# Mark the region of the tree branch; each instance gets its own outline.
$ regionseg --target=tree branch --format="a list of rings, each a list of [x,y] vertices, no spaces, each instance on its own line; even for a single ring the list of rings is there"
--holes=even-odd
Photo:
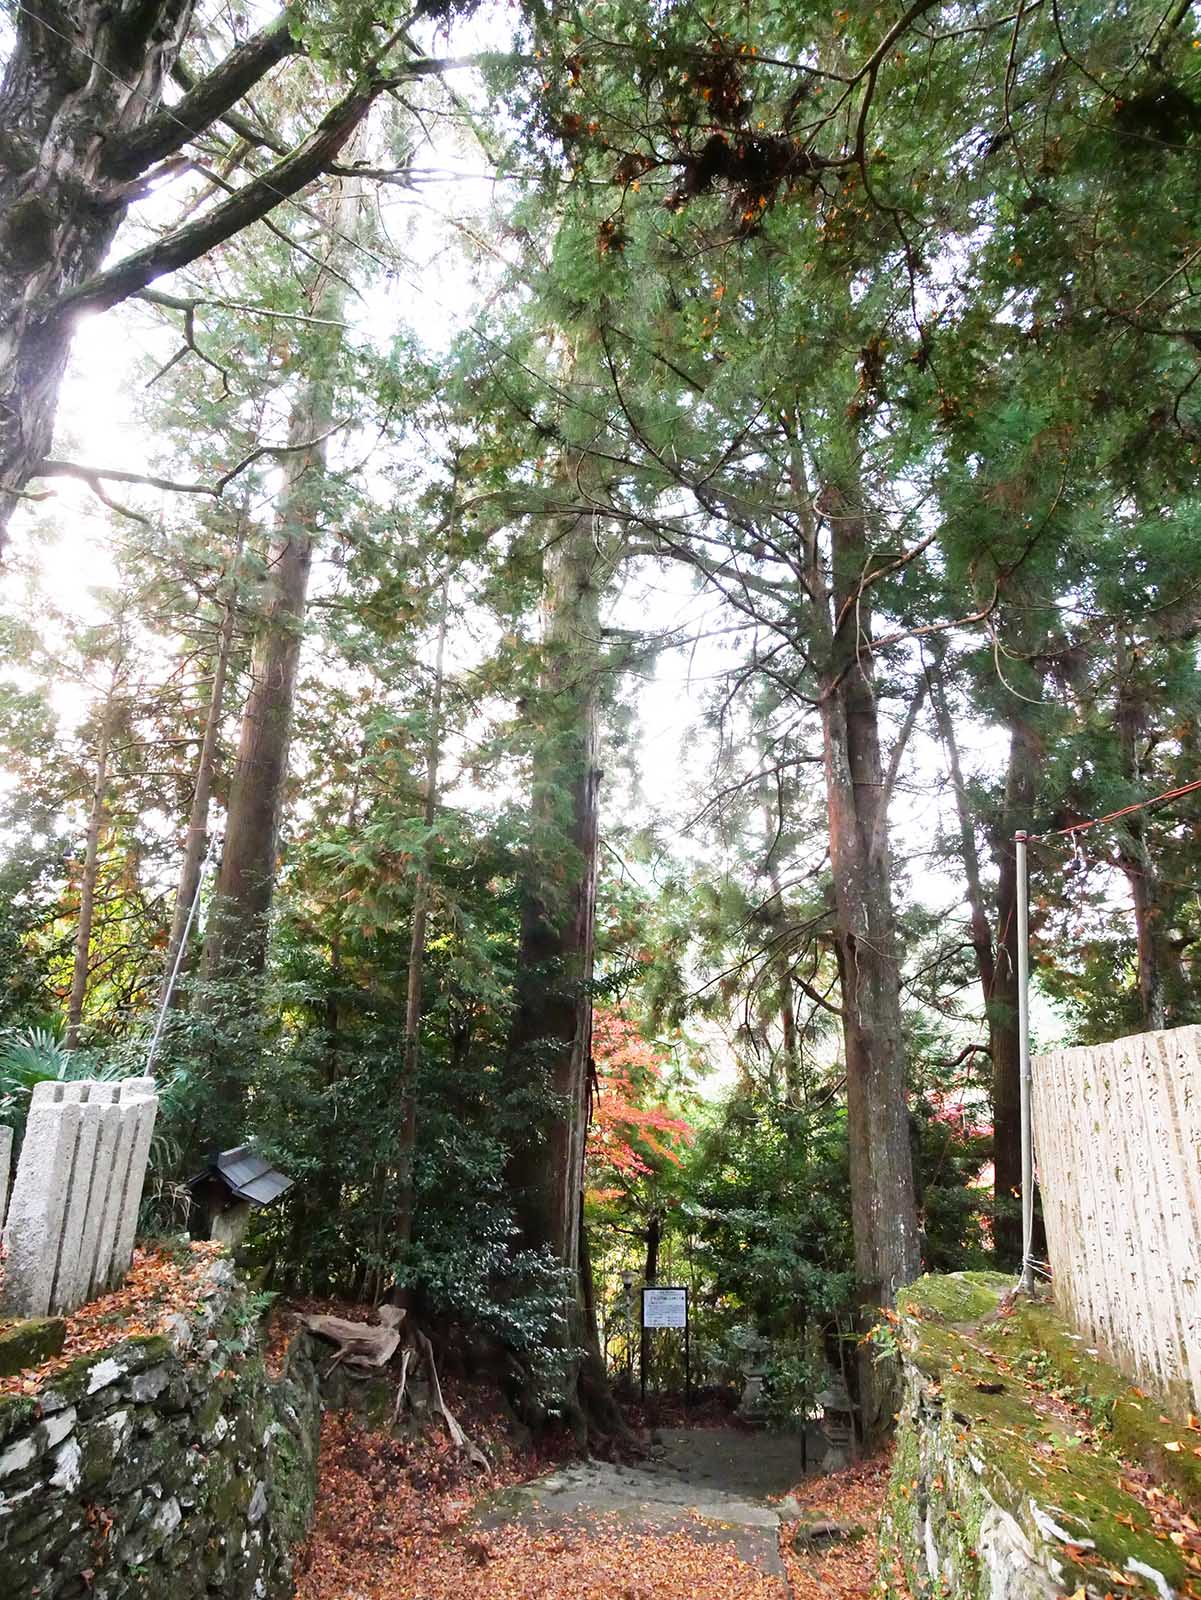
[[[112,502],[99,486],[106,481],[140,485],[175,493],[198,495],[220,498],[229,484],[252,464],[263,457],[300,453],[313,449],[345,426],[345,422],[338,422],[316,437],[293,443],[257,445],[213,483],[185,482],[124,469],[101,467],[49,458],[43,459],[31,477],[68,477],[84,482],[107,505],[144,522],[144,517]]]
[[[224,115],[277,63],[302,48],[291,34],[286,13],[282,13],[247,41],[231,51],[214,70],[195,83],[175,105],[163,109],[136,131],[114,144],[105,161],[105,172],[117,179],[133,178],[173,153]]]
[[[56,301],[50,316],[75,315],[87,311],[103,311],[143,290],[158,277],[179,270],[256,221],[318,177],[342,149],[378,95],[398,79],[373,76],[357,86],[327,113],[306,140],[286,158],[201,216],[88,280]]]
[[[239,311],[272,319],[287,320],[312,325],[346,328],[351,325],[342,320],[279,310],[259,305],[216,297],[198,296],[176,296],[160,290],[146,289],[138,292],[137,297],[145,302],[185,313],[207,307]]]
[[[227,109],[216,119],[251,147],[268,149],[280,156],[286,156],[289,152],[289,145],[269,131],[238,111]],[[172,77],[186,92],[190,92],[200,80],[178,60],[172,70]]]

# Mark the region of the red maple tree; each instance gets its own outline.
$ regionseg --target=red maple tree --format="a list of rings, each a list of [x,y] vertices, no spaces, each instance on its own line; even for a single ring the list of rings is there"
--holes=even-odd
[[[657,1159],[680,1164],[681,1146],[691,1142],[694,1133],[689,1122],[668,1107],[664,1079],[666,1052],[643,1037],[636,1024],[615,1009],[597,1008],[593,1020],[593,1053],[596,1081],[587,1149],[591,1193],[594,1198],[610,1198],[628,1189],[639,1178],[653,1174]]]

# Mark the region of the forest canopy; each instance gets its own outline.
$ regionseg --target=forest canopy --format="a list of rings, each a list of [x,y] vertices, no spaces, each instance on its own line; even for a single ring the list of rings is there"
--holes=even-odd
[[[1198,1021],[1198,548],[1201,26],[1190,4],[689,5],[295,4],[280,12],[188,1],[3,0],[0,103],[0,1116],[18,1128],[39,1078],[155,1071],[163,1099],[150,1223],[184,1226],[188,1180],[211,1151],[252,1141],[296,1181],[286,1202],[260,1215],[246,1247],[276,1283],[310,1292],[403,1297],[500,1364],[529,1414],[613,1427],[610,1384],[633,1372],[630,1283],[687,1281],[712,1372],[735,1368],[748,1340],[770,1339],[785,1412],[920,1270],[1019,1262],[1018,830],[1029,831],[1036,1040],[1089,1042]],[[890,1409],[867,1361],[856,1379],[868,1429]]]

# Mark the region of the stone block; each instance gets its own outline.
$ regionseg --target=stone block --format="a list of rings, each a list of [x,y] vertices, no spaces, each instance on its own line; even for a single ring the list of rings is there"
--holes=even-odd
[[[65,1342],[66,1324],[62,1319],[39,1317],[22,1320],[0,1333],[0,1376],[10,1376],[28,1368],[35,1367],[45,1360],[61,1353]]]
[[[58,1258],[74,1162],[84,1084],[48,1082],[35,1085],[4,1231],[6,1262],[3,1290],[3,1308],[22,1316],[41,1316],[48,1310]]]
[[[89,1290],[90,1297],[94,1298],[105,1293],[108,1287],[116,1242],[117,1229],[121,1213],[136,1129],[134,1102],[117,1101],[117,1131],[109,1177],[99,1217],[96,1251]]]
[[[123,1280],[131,1262],[158,1104],[151,1079],[133,1079],[121,1085],[121,1104],[130,1106],[133,1126],[129,1161],[117,1214],[112,1259],[109,1271],[109,1284],[114,1287]]]
[[[89,1082],[84,1088],[69,1191],[64,1212],[61,1242],[49,1306],[54,1311],[71,1311],[80,1303],[76,1298],[79,1256],[94,1170],[101,1104],[95,1093],[101,1086]]]
[[[38,1594],[45,1600],[133,1600],[134,1595],[193,1600],[219,1594],[226,1600],[286,1600],[293,1592],[290,1555],[310,1518],[320,1410],[318,1387],[308,1364],[268,1383],[259,1354],[247,1343],[235,1362],[223,1342],[215,1346],[215,1359],[233,1371],[219,1383],[196,1342],[182,1340],[180,1349],[158,1336],[124,1341],[77,1360],[54,1378],[55,1391],[41,1400],[0,1400],[0,1598]],[[245,1325],[237,1287],[211,1304],[209,1326]],[[204,1437],[209,1431],[225,1434],[215,1449]]]
[[[88,1180],[87,1198],[80,1235],[76,1248],[73,1274],[70,1290],[71,1302],[76,1306],[85,1303],[91,1294],[101,1227],[105,1212],[120,1124],[119,1085],[115,1083],[94,1084],[88,1102],[97,1107],[97,1126],[91,1173]]]
[[[21,1438],[6,1448],[0,1455],[0,1480],[27,1469],[38,1458],[39,1450],[36,1438],[31,1434]]]
[[[13,1140],[13,1130],[9,1127],[0,1127],[0,1225],[3,1224],[6,1208],[11,1168],[11,1159]]]
[[[61,1446],[55,1455],[54,1470],[50,1479],[50,1484],[61,1491],[69,1493],[74,1491],[80,1483],[82,1472],[82,1453],[79,1441],[73,1436],[69,1436]]]

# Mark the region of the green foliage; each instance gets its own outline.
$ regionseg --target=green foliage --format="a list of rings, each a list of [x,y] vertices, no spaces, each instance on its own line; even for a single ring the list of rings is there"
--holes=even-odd
[[[148,520],[105,524],[113,581],[74,617],[19,571],[1,614],[0,1115],[17,1126],[38,1080],[141,1071],[218,651],[228,619],[230,688],[217,728],[210,824],[226,806],[252,642],[274,605],[270,511],[287,418],[305,379],[327,384],[338,423],[305,525],[315,542],[312,606],[303,627],[265,972],[209,981],[194,943],[165,1033],[152,1214],[178,1223],[181,1182],[215,1146],[254,1140],[296,1181],[286,1201],[257,1217],[248,1251],[278,1286],[375,1298],[396,1286],[435,1322],[468,1324],[554,1383],[565,1284],[519,1233],[512,1152],[556,1115],[554,1040],[511,1043],[516,1005],[533,995],[575,996],[569,959],[522,960],[522,918],[563,916],[593,841],[577,836],[581,678],[601,717],[602,847],[591,998],[601,1013],[620,1003],[660,1062],[622,1080],[624,1118],[601,1098],[595,1124],[635,1159],[590,1165],[587,1207],[602,1318],[614,1366],[634,1354],[621,1274],[677,1276],[692,1289],[699,1357],[731,1375],[739,1329],[772,1342],[769,1406],[794,1421],[849,1330],[856,1301],[845,1054],[856,996],[844,993],[828,827],[837,644],[872,669],[857,714],[880,736],[892,814],[864,848],[890,865],[874,914],[896,930],[911,1140],[927,1267],[944,1273],[983,1264],[999,1214],[976,1184],[990,1154],[988,1035],[1013,1027],[996,985],[1008,932],[998,879],[1015,826],[1032,828],[1034,960],[1040,994],[1081,1042],[1201,1017],[1198,806],[1188,795],[1063,842],[1056,830],[1193,782],[1201,772],[1196,551],[1201,513],[1195,274],[1200,61],[1186,11],[1102,4],[1082,12],[932,6],[892,23],[870,8],[536,4],[487,21],[481,94],[406,80],[347,164],[413,166],[423,125],[493,166],[494,211],[471,219],[447,202],[480,297],[456,326],[406,327],[404,302],[440,274],[408,260],[373,201],[315,279],[313,253],[331,233],[307,198],[194,274],[181,357],[146,366],[139,404],[149,470],[206,485],[245,463],[220,495],[137,500]],[[288,17],[306,50],[255,109],[291,142],[389,46],[388,66],[436,47],[470,2],[400,8],[305,0]],[[710,758],[703,779],[653,816],[639,792],[640,743],[637,696],[664,653],[693,667],[711,688],[687,740]],[[81,1050],[45,1030],[70,993],[88,819],[103,789]],[[568,524],[583,517],[598,560],[577,619],[558,617],[546,580]],[[429,893],[420,1016],[406,1065],[407,991],[418,882]],[[416,1106],[413,1238],[393,1237],[408,1177],[398,1152],[409,1088]],[[442,605],[450,644],[436,702],[431,689]],[[430,821],[425,800],[434,744],[446,760]],[[667,1151],[659,1133],[683,1120],[696,1142]],[[853,562],[835,534],[863,522]]]

